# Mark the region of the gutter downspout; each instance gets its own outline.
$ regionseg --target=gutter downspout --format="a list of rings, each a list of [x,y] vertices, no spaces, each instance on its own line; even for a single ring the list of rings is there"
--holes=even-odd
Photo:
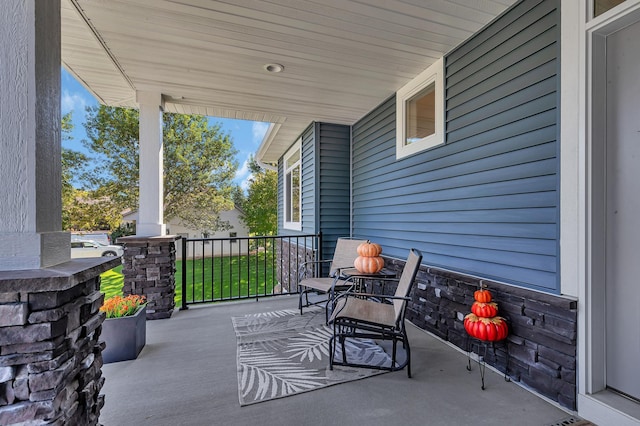
[[[262,162],[262,157],[271,144],[281,125],[282,124],[276,123],[270,123],[269,127],[255,155],[254,159],[259,166],[266,170],[270,170],[277,171],[277,166]]]

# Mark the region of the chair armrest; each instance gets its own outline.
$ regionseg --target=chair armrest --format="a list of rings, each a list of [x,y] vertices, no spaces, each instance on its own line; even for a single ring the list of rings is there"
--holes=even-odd
[[[391,295],[387,295],[368,293],[362,293],[352,292],[350,293],[346,293],[344,294],[348,297],[357,297],[376,298],[380,299],[401,300],[405,300],[409,301],[412,299],[409,297]]]
[[[330,259],[325,259],[323,260],[307,261],[301,264],[301,266],[304,266],[308,264],[314,264],[323,263],[332,262],[332,260]]]
[[[412,299],[409,297],[399,296],[368,293],[362,293],[350,291],[346,291],[337,296],[334,300],[334,307],[338,300],[340,299],[352,297],[357,297],[361,298],[374,299],[399,300],[404,300],[409,301]]]

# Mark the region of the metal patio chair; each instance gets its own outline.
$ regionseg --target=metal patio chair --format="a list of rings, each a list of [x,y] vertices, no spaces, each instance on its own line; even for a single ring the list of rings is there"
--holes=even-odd
[[[341,279],[340,272],[342,269],[353,268],[355,260],[358,256],[357,247],[367,240],[363,240],[344,238],[338,238],[335,249],[333,259],[310,261],[301,265],[298,278],[299,302],[299,307],[301,315],[304,307],[321,303],[326,303],[327,307],[327,321],[330,304],[335,296],[335,292],[348,289],[353,283],[351,279]],[[307,277],[310,271],[315,271],[320,269],[321,264],[331,263],[328,277]],[[309,302],[308,293],[312,291],[323,294],[327,294],[327,299],[312,303]]]
[[[385,279],[385,281],[397,281],[397,288],[393,296],[367,293],[346,292],[336,297],[329,323],[333,325],[333,335],[330,340],[330,368],[333,369],[333,365],[346,365],[395,371],[407,367],[408,377],[411,377],[410,348],[405,326],[405,313],[409,295],[416,277],[423,255],[417,250],[411,249],[401,275],[399,279]],[[366,338],[376,340],[392,340],[392,353],[391,366],[375,366],[352,363],[348,362],[345,342],[346,338]],[[402,343],[406,353],[406,359],[401,363],[397,365],[397,347],[398,342]],[[342,361],[335,361],[335,351],[338,342],[342,349]]]

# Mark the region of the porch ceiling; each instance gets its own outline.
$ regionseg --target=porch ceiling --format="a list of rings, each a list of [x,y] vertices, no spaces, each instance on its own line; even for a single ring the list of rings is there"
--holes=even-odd
[[[227,0],[62,0],[62,65],[83,83],[102,104],[137,108],[135,90],[157,91],[163,93],[166,111],[269,122],[275,124],[257,153],[263,162],[275,162],[311,121],[352,124],[445,53],[470,36],[516,1],[513,0]],[[268,63],[282,64],[285,70],[279,74],[265,72],[263,66]]]

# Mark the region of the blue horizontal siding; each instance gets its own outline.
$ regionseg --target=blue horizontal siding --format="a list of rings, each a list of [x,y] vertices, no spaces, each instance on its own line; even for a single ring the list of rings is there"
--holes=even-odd
[[[335,248],[335,243],[339,237],[350,236],[350,189],[349,185],[350,175],[350,127],[325,123],[316,123],[318,158],[318,173],[317,178],[318,196],[316,203],[318,220],[317,225],[319,230],[323,231],[323,253],[332,254]]]
[[[395,97],[390,98],[353,126],[353,215],[354,237],[371,239],[381,244],[388,256],[403,258],[411,246],[423,251],[425,263],[443,268],[551,292],[559,292],[558,251],[559,226],[558,165],[558,76],[559,2],[554,0],[531,1],[518,4],[445,57],[445,145],[399,160],[395,160]]]
[[[316,232],[316,211],[315,207],[316,189],[316,141],[315,130],[313,126],[309,126],[302,134],[301,154],[302,174],[301,202],[302,218],[302,232],[306,234],[311,234]]]

